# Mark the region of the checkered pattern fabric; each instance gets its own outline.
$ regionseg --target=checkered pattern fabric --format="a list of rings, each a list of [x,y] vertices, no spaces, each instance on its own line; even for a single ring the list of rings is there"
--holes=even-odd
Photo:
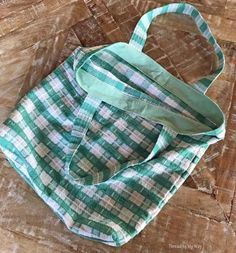
[[[79,48],[37,86],[24,97],[0,128],[0,146],[12,166],[52,209],[71,231],[83,237],[99,241],[114,246],[122,245],[139,233],[157,214],[190,174],[208,147],[225,136],[224,115],[216,104],[203,94],[224,67],[224,57],[221,50],[202,17],[192,5],[182,4],[172,4],[150,11],[141,18],[136,27],[129,43],[117,43],[99,48]],[[175,12],[190,15],[202,33],[213,46],[219,61],[219,67],[214,74],[200,80],[192,87],[175,78],[158,64],[142,52],[148,27],[154,17],[170,12]]]

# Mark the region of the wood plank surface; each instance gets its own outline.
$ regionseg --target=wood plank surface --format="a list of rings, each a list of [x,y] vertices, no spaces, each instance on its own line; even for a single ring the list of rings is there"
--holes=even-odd
[[[192,174],[160,213],[139,235],[122,247],[115,248],[80,238],[68,230],[10,166],[1,153],[0,156],[0,253],[97,253],[113,252],[132,253],[176,253],[180,252],[209,253],[236,253],[236,85],[236,0],[189,0],[188,2],[194,5],[200,10],[223,49],[226,59],[226,66],[223,73],[210,89],[207,94],[220,105],[225,113],[227,122],[226,139],[210,147]],[[19,99],[23,96],[65,59],[78,46],[95,46],[120,41],[128,41],[140,16],[150,9],[175,1],[166,0],[4,0],[0,1],[0,122],[4,121]],[[213,71],[217,65],[216,58],[210,45],[200,35],[190,18],[174,14],[169,14],[157,18],[150,28],[148,40],[145,47],[145,52],[177,77],[191,84],[195,80]]]

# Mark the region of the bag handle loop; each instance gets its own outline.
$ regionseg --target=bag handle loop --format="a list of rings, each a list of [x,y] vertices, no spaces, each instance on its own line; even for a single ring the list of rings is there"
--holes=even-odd
[[[198,28],[200,32],[207,40],[213,47],[218,59],[219,65],[215,72],[212,74],[204,77],[194,83],[193,87],[202,92],[205,93],[212,83],[218,76],[222,71],[224,67],[225,61],[224,56],[222,50],[218,44],[206,22],[196,8],[189,4],[183,3],[176,3],[170,4],[152,10],[143,15],[137,24],[131,37],[129,44],[136,48],[138,51],[142,51],[146,41],[147,37],[147,33],[150,26],[154,18],[160,15],[171,13],[175,13],[184,14],[190,16],[194,21]]]
[[[170,4],[150,11],[143,15],[137,24],[131,37],[129,44],[137,50],[142,51],[146,41],[148,29],[152,21],[156,16],[168,13],[179,13],[191,16],[194,20],[203,36],[208,40],[211,45],[213,45],[214,49],[219,61],[219,66],[214,74],[205,77],[197,81],[194,85],[195,88],[203,93],[205,93],[207,89],[222,71],[224,66],[224,56],[220,47],[213,36],[208,26],[198,11],[192,5],[181,3],[176,4]],[[124,100],[125,96],[124,92],[109,85],[105,85],[105,82],[97,79],[82,69],[83,61],[81,65],[76,67],[76,80],[80,85],[89,95],[88,99],[92,101],[94,100],[97,106],[103,101],[124,110],[132,109],[132,112],[138,106],[142,106],[143,102],[136,103],[134,98],[130,97],[127,99],[127,103],[120,103],[119,101]],[[133,163],[128,166],[134,166],[143,164],[155,158],[158,154],[166,149],[179,133],[176,128],[176,125],[174,128],[163,124],[163,126],[152,150],[144,160]],[[81,186],[81,183],[76,180],[71,172],[70,166],[73,158],[80,144],[72,147],[67,158],[66,169],[66,177]],[[218,128],[211,131],[206,130],[205,135],[211,135],[214,139],[221,138],[224,134],[224,118],[222,114]],[[156,108],[156,114],[161,112],[161,108]],[[152,109],[150,105],[144,107],[148,110]],[[106,180],[102,182],[96,182],[93,186],[105,182]],[[198,95],[205,96],[195,91]],[[218,113],[220,109],[217,106]],[[172,88],[173,82],[170,83]],[[180,122],[181,121],[176,121],[176,124]],[[145,112],[145,110],[137,110]],[[159,118],[158,122],[161,122]]]

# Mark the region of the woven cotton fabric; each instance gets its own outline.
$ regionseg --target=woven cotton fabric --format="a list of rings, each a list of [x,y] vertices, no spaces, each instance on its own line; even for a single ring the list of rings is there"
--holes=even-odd
[[[114,246],[122,245],[139,233],[158,213],[164,205],[188,177],[204,153],[211,144],[223,139],[225,130],[223,114],[217,106],[203,94],[207,88],[222,70],[224,59],[221,51],[205,22],[195,8],[187,4],[170,4],[170,5],[150,11],[139,21],[129,44],[106,45],[100,48],[79,48],[37,86],[24,97],[0,128],[0,146],[12,166],[36,192],[53,210],[69,229],[78,235]],[[214,74],[200,80],[192,87],[181,88],[182,83],[143,55],[146,65],[139,66],[122,56],[122,50],[135,54],[141,51],[146,39],[146,31],[153,18],[168,12],[175,12],[190,15],[194,20],[202,33],[214,47],[219,60],[219,67]],[[171,84],[187,94],[196,94],[210,110],[205,112],[197,105],[188,103],[194,98],[183,99],[167,85]],[[152,67],[162,71],[158,76],[150,74]],[[159,113],[167,112],[165,117]],[[115,92],[109,94],[108,89]]]

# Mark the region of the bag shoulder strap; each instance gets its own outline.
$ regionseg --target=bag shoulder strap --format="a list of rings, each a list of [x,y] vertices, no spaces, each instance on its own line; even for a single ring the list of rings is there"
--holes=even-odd
[[[137,50],[142,51],[146,41],[147,37],[147,33],[148,29],[154,18],[160,15],[171,13],[175,13],[184,14],[190,16],[194,21],[198,28],[200,32],[207,40],[213,47],[215,52],[217,56],[219,66],[218,67],[213,74],[204,77],[194,83],[193,87],[202,92],[205,93],[212,83],[219,75],[222,71],[224,67],[225,62],[224,55],[221,49],[213,35],[209,27],[206,22],[196,8],[189,4],[183,3],[176,3],[170,4],[152,10],[143,15],[137,24],[131,37],[129,44],[136,48]]]

